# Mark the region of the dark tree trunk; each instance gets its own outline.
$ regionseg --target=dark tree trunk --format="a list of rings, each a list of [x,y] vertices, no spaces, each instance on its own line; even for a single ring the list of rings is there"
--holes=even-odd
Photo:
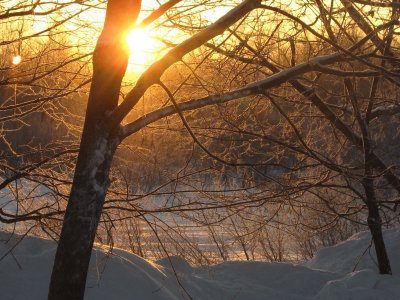
[[[118,144],[118,140],[109,135],[105,135],[100,128],[103,126],[98,126],[95,130],[91,131],[92,135],[88,140],[81,144],[81,152],[92,153],[95,158],[84,155],[79,156],[75,174],[73,186],[70,197],[57,250],[51,279],[51,283],[49,293],[49,299],[83,299],[85,288],[88,267],[95,235],[106,193],[109,184],[108,179],[108,174],[115,149]]]
[[[372,236],[378,262],[379,272],[382,274],[391,274],[391,268],[384,241],[382,231],[382,222],[380,216],[378,204],[376,200],[374,182],[374,165],[376,165],[377,159],[372,149],[369,131],[369,123],[360,112],[360,108],[356,94],[352,82],[349,78],[345,78],[344,82],[358,122],[362,135],[362,143],[364,154],[364,176],[362,180],[362,184],[365,192],[365,198],[364,200],[368,209],[368,216],[367,223]]]
[[[365,201],[368,209],[368,216],[367,223],[372,236],[377,258],[379,270],[380,274],[392,274],[389,258],[387,254],[382,231],[382,222],[380,216],[379,209],[375,194],[374,182],[373,175],[374,177],[373,167],[375,158],[372,151],[368,134],[368,131],[365,126],[363,129],[364,143],[364,155],[365,173],[362,182],[365,192],[366,197]]]
[[[382,228],[382,222],[380,217],[379,210],[375,197],[374,189],[373,184],[373,180],[366,177],[363,181],[363,183],[366,195],[366,202],[368,209],[368,216],[367,223],[372,236],[377,258],[379,270],[380,274],[392,274],[389,258],[386,249],[383,237]]]
[[[120,142],[118,135],[118,128],[110,128],[106,114],[117,107],[121,84],[128,62],[128,51],[124,43],[125,33],[134,25],[140,9],[141,0],[110,0],[108,3],[104,28],[96,46],[93,58],[93,75],[81,143],[70,196],[65,215],[52,273],[48,299],[53,300],[74,300],[83,299],[84,295],[87,274],[92,248],[103,205],[109,185],[108,177],[114,153]]]

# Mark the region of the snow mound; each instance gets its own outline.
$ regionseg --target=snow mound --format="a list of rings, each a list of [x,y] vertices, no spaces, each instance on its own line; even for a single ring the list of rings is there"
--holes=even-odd
[[[371,236],[369,232],[364,231],[354,235],[347,240],[332,247],[322,249],[309,261],[304,264],[306,266],[313,269],[318,269],[343,274],[351,273],[354,269],[359,270],[369,269],[378,272],[376,256],[374,246],[369,247],[371,244]],[[399,258],[400,240],[400,229],[392,229],[384,231],[384,238],[393,274],[400,275],[400,262]]]
[[[351,299],[356,300],[391,300],[400,299],[400,263],[398,251],[400,244],[400,229],[385,231],[385,239],[395,276],[379,275],[374,262],[373,249],[360,258],[370,242],[370,235],[366,232],[355,235],[348,240],[333,247],[323,249],[311,260],[301,265],[286,263],[248,262],[228,262],[206,267],[194,267],[179,257],[168,257],[153,263],[130,253],[115,248],[111,255],[105,250],[96,247],[92,255],[86,294],[86,299],[122,299],[165,300],[192,299],[207,300],[230,299],[321,300]],[[12,236],[0,232],[0,281],[1,299],[9,300],[36,299],[46,299],[52,264],[55,252],[55,242],[29,237]],[[359,260],[356,271],[351,271]]]

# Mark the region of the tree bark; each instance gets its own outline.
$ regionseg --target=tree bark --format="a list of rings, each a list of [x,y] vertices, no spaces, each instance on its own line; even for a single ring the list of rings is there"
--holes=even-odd
[[[376,201],[375,196],[373,184],[373,179],[366,177],[363,181],[364,188],[366,195],[366,202],[368,209],[368,216],[367,223],[372,236],[378,263],[378,266],[380,274],[392,274],[389,258],[386,249],[383,237],[382,228],[382,224],[379,212],[379,208]]]
[[[368,120],[361,114],[357,96],[354,90],[353,83],[349,78],[345,78],[344,83],[348,92],[349,99],[352,104],[355,116],[361,131],[362,139],[362,143],[364,154],[364,175],[362,181],[365,193],[365,198],[364,200],[368,209],[368,214],[367,223],[371,233],[373,240],[377,257],[379,270],[380,274],[391,274],[391,268],[384,241],[382,231],[382,222],[380,217],[379,208],[376,200],[373,175],[374,177],[374,162],[376,158],[372,150],[371,140],[370,137]]]
[[[109,184],[108,176],[114,153],[120,142],[118,127],[111,127],[107,119],[107,114],[117,107],[122,79],[125,73],[129,56],[128,50],[124,42],[126,34],[135,23],[140,9],[141,0],[112,0],[108,2],[104,27],[96,46],[93,57],[93,75],[80,147],[70,196],[65,215],[52,273],[48,299],[53,300],[57,299],[74,300],[83,299],[85,290],[86,280],[90,258],[96,232]]]
[[[108,174],[115,149],[119,141],[109,134],[104,134],[101,129],[103,125],[86,132],[93,134],[89,139],[82,139],[81,148],[81,152],[78,159],[73,185],[66,212],[53,268],[49,293],[49,299],[83,299],[84,295],[87,274],[92,248],[97,227],[99,221],[107,189],[109,185]]]

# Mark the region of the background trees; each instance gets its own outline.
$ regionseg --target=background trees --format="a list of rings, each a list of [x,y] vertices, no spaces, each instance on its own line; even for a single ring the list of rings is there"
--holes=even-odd
[[[100,174],[94,175],[92,164],[81,180],[75,174],[75,180],[86,186],[87,194],[105,197],[109,167],[111,178],[96,239],[111,245],[129,246],[133,251],[148,257],[188,253],[193,262],[200,263],[239,258],[254,259],[262,257],[274,260],[300,259],[311,256],[317,247],[333,244],[368,225],[373,235],[381,273],[391,273],[381,234],[381,227],[396,224],[399,183],[397,167],[398,135],[398,63],[397,52],[398,2],[367,3],[362,1],[323,2],[215,1],[165,1],[159,6],[145,3],[139,18],[141,23],[149,26],[163,49],[140,76],[124,78],[127,83],[118,91],[126,60],[122,43],[103,52],[118,61],[99,59],[100,84],[97,89],[92,82],[92,95],[97,92],[92,109],[85,112],[93,117],[94,129],[84,136],[91,145],[84,156],[86,162],[99,165]],[[2,222],[24,224],[38,233],[43,232],[57,239],[71,184],[83,114],[83,101],[92,71],[89,62],[96,41],[83,33],[99,29],[91,17],[105,5],[96,1],[58,2],[42,5],[38,2],[15,3],[10,0],[1,15],[9,38],[1,43],[2,73],[2,189],[10,202],[0,212]],[[26,30],[25,25],[43,15],[51,18],[45,29]],[[106,165],[96,161],[107,131],[106,143],[110,148]],[[117,73],[114,63],[122,65],[109,89],[106,84],[112,71]],[[135,18],[131,15],[124,25],[110,31],[122,29],[124,34]],[[11,59],[16,53],[22,56],[21,64],[12,66]],[[33,140],[29,137],[44,127],[55,129],[44,131]],[[117,5],[136,5],[128,1],[108,1]],[[90,251],[94,226],[85,252]],[[72,193],[78,202],[88,197]],[[121,141],[112,164],[113,151]],[[100,205],[93,211],[100,218]],[[114,234],[123,227],[126,234]],[[78,248],[68,243],[72,250]]]

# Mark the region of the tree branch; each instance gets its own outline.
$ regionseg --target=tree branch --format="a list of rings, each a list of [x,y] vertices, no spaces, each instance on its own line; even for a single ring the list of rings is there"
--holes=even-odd
[[[218,94],[212,95],[198,99],[191,100],[177,104],[180,111],[185,111],[192,110],[215,104],[220,104],[248,96],[259,94],[263,94],[266,90],[280,85],[295,77],[303,74],[312,70],[316,64],[322,65],[332,63],[344,58],[340,53],[335,53],[330,55],[322,56],[311,59],[308,62],[300,64],[272,75],[265,79],[251,83],[245,87],[222,94]],[[123,139],[136,132],[144,127],[165,117],[176,114],[175,106],[171,105],[154,111],[146,115],[141,117],[133,122],[126,125],[121,128],[120,137]]]
[[[224,32],[227,28],[235,23],[245,16],[248,13],[260,6],[261,0],[246,0],[233,9],[210,26],[189,38],[171,50],[163,57],[148,68],[138,80],[134,88],[127,94],[125,99],[108,117],[108,121],[113,127],[117,126],[136,104],[149,87],[158,82],[163,73],[172,65],[182,59],[184,55],[196,49],[208,41]]]

